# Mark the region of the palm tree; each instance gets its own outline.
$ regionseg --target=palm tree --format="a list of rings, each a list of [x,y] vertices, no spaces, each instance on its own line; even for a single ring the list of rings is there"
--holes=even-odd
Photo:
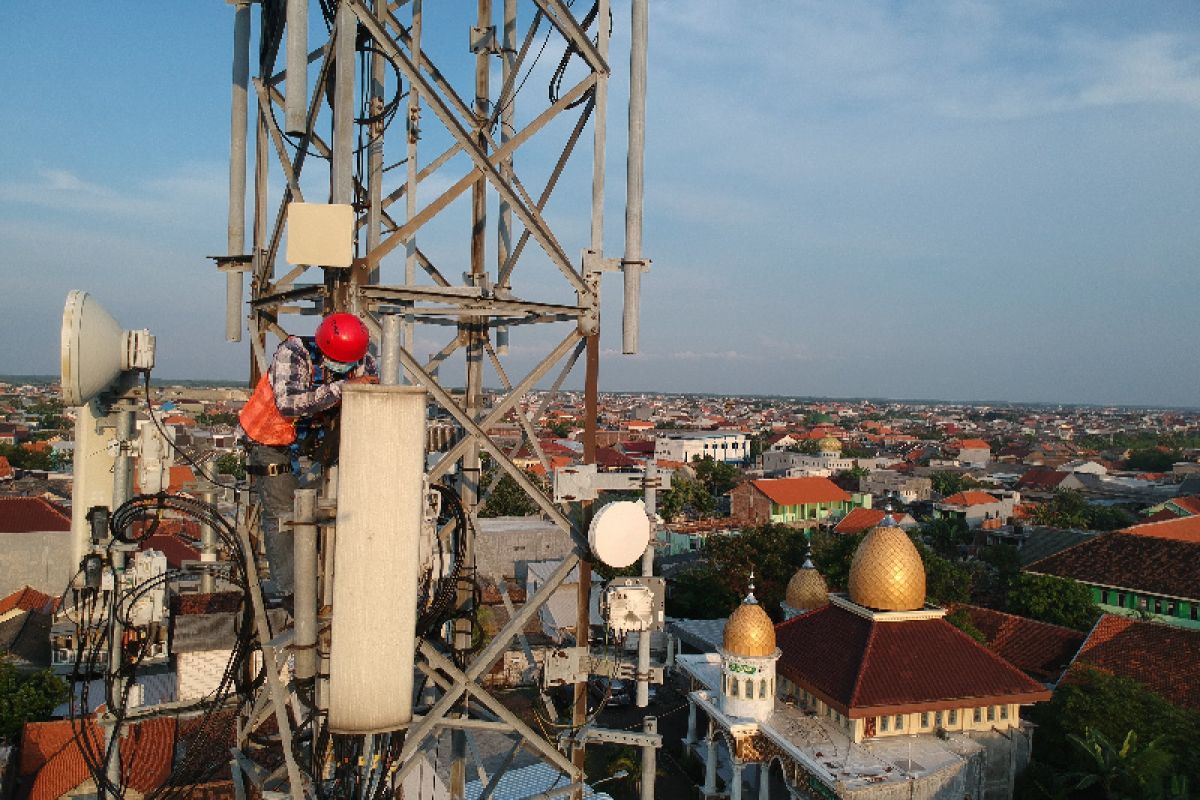
[[[1080,748],[1090,759],[1090,769],[1072,774],[1075,791],[1091,790],[1089,796],[1098,789],[1107,800],[1134,800],[1162,796],[1163,782],[1172,761],[1171,753],[1162,748],[1160,737],[1139,748],[1135,730],[1129,730],[1120,748],[1098,730],[1087,726],[1084,737],[1069,733],[1067,738]]]

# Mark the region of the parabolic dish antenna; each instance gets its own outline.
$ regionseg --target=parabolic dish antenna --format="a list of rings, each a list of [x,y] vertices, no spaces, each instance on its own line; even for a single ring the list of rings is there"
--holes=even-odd
[[[650,541],[651,528],[643,501],[618,501],[603,506],[593,518],[588,534],[589,544],[594,555],[605,564],[614,568],[623,568],[631,565],[640,559]]]

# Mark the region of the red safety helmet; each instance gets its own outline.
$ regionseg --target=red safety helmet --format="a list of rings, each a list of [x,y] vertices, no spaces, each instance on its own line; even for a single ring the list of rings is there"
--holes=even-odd
[[[324,318],[316,330],[315,339],[317,346],[326,357],[334,361],[344,363],[353,363],[361,360],[367,351],[369,340],[369,332],[364,323],[355,315],[348,313],[335,313]]]

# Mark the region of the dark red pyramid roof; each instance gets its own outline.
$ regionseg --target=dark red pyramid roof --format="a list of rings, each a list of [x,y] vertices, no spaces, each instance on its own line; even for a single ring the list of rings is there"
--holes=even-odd
[[[798,616],[776,627],[777,642],[782,652],[777,672],[815,695],[847,717],[856,718],[886,714],[1005,703],[1030,703],[1050,699],[1048,690],[941,618],[894,621],[875,621],[833,604]]]

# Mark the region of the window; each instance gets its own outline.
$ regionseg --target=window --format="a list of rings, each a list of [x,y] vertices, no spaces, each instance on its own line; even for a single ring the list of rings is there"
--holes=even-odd
[[[1177,610],[1177,606],[1176,602],[1172,600],[1167,600],[1166,612],[1168,616],[1176,616]]]
[[[739,686],[740,682],[736,679],[731,679],[731,688],[730,695],[733,697],[739,697]]]
[[[1110,603],[1109,592],[1107,589],[1101,591],[1101,603],[1106,605]]]
[[[1117,605],[1120,607],[1126,607],[1126,594],[1123,592],[1119,592],[1117,595]]]
[[[958,709],[951,709],[949,712],[949,726],[956,726],[958,723]]]
[[[745,684],[744,689],[746,699],[754,699],[755,694],[754,689],[754,681],[748,678],[744,682]]]
[[[878,718],[877,722],[880,732],[888,732],[889,728],[890,718],[886,716]]]
[[[1200,617],[1200,605],[1194,602],[1190,603],[1190,619],[1193,621],[1197,621]]]
[[[929,716],[928,712],[921,712],[920,721],[920,727],[923,729],[929,727]]]
[[[996,712],[995,706],[987,706],[987,720],[990,722],[994,722],[996,717],[995,710]]]
[[[1163,602],[1162,598],[1154,598],[1154,614],[1163,614]]]
[[[895,728],[898,732],[904,730],[905,724],[905,716],[900,714],[894,716]]]
[[[1000,707],[1000,718],[1003,720],[1007,720],[1009,717],[1009,705],[1004,705]]]
[[[935,726],[939,728],[943,726],[943,712],[938,710],[935,714]]]
[[[759,699],[765,699],[767,696],[767,682],[765,678],[760,680],[759,695]]]
[[[982,722],[982,709],[978,707],[974,709],[973,721],[977,723]]]

